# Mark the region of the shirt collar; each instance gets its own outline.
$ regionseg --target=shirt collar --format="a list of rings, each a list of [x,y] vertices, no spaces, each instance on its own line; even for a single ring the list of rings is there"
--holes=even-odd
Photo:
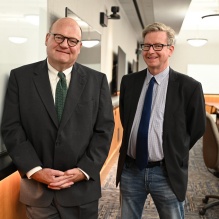
[[[57,76],[57,75],[59,71],[58,71],[49,64],[48,60],[47,58],[47,63],[49,72],[53,75],[56,76]],[[65,69],[67,70],[62,71],[65,75],[66,76],[71,73],[73,66],[72,67]]]
[[[146,83],[147,85],[150,81],[152,77],[154,77],[157,83],[160,84],[161,84],[165,77],[169,75],[169,65],[165,70],[154,76],[150,73],[148,69],[147,70],[147,74]]]

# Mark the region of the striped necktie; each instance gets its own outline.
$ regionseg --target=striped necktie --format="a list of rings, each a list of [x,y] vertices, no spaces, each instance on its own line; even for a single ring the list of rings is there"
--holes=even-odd
[[[146,168],[148,161],[148,133],[150,118],[151,112],[152,98],[153,92],[153,88],[155,81],[156,81],[154,77],[152,77],[149,84],[148,89],[146,93],[144,102],[143,109],[139,126],[138,130],[136,148],[136,163],[139,169],[141,170],[145,168]]]
[[[58,82],[56,87],[55,104],[57,114],[59,122],[61,121],[62,113],[64,108],[65,100],[67,92],[67,86],[65,74],[63,72],[59,72],[58,75],[59,79],[60,78]]]

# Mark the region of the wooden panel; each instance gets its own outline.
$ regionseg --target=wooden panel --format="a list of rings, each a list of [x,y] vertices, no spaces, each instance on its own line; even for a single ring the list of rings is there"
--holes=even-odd
[[[0,182],[0,219],[27,219],[25,210],[25,206],[21,203],[19,202],[20,182],[20,176],[18,172],[16,170],[16,172],[7,177],[1,181]]]
[[[208,102],[218,102],[219,104],[219,95],[204,95],[205,101]]]
[[[122,126],[120,121],[119,108],[120,107],[118,107],[113,110],[114,115],[114,119],[115,123],[114,131],[110,148],[108,156],[101,170],[100,175],[102,179],[102,175],[104,175],[104,172],[107,167],[108,163],[110,162],[114,155],[119,149],[121,144],[122,138],[122,133],[123,131]]]

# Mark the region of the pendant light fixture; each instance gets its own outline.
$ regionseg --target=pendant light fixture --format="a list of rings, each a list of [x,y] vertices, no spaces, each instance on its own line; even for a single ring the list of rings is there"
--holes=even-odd
[[[199,29],[199,25],[197,23],[197,30],[195,32],[195,36],[187,39],[188,44],[194,47],[201,47],[205,45],[208,41],[206,38],[200,37]],[[201,22],[201,17],[200,20]]]
[[[188,44],[189,44],[194,47],[200,47],[205,45],[208,41],[207,39],[201,38],[189,38],[191,39],[187,39]]]
[[[215,0],[214,4],[213,2],[211,3],[213,3],[211,12],[201,17],[202,19],[203,24],[207,27],[209,28],[218,30],[219,28],[219,0]]]
[[[214,13],[216,14],[210,14],[203,16],[202,15],[203,24],[207,27],[213,30],[218,30],[219,28],[219,13]]]

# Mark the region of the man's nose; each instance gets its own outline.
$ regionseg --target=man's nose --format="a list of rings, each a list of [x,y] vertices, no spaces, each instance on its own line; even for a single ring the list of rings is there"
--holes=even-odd
[[[69,45],[68,44],[68,40],[69,39],[65,38],[62,43],[60,43],[61,46],[65,46],[68,47]]]

